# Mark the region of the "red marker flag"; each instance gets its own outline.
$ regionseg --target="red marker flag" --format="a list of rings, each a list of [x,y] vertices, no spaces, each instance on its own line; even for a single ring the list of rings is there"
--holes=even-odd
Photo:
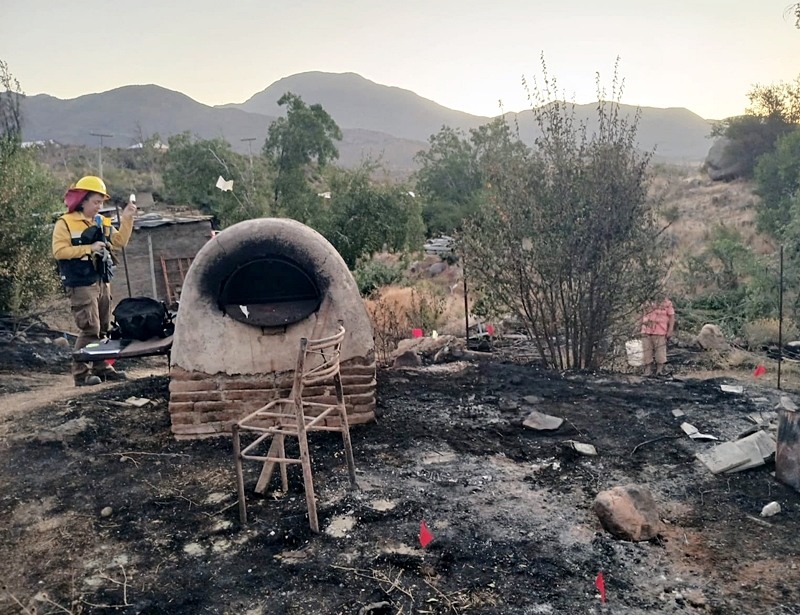
[[[491,324],[487,324],[486,327],[486,333],[487,331],[488,335],[493,336],[495,332],[495,329],[493,325]]]
[[[429,530],[423,518],[420,524],[419,540],[422,547],[425,548],[434,538],[432,534]]]
[[[766,373],[766,367],[762,365],[758,365],[755,369],[753,373],[754,377],[759,377]]]
[[[412,329],[412,337],[415,338],[419,338],[423,337],[423,329],[419,328],[416,328]]]
[[[604,578],[602,570],[600,571],[597,576],[595,581],[595,585],[600,594],[602,603],[606,603],[606,594]]]

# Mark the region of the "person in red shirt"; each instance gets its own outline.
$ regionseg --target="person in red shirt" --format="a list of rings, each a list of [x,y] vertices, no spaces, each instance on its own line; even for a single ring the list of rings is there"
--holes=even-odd
[[[675,312],[672,302],[667,297],[662,295],[644,306],[641,322],[641,328],[644,374],[646,376],[653,375],[653,362],[655,362],[655,376],[663,375],[664,367],[667,361],[666,353],[667,341],[673,334],[675,322]]]

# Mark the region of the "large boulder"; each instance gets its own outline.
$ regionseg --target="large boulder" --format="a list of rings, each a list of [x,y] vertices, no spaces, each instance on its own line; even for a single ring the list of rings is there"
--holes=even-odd
[[[697,336],[696,341],[697,345],[706,350],[728,350],[728,344],[719,326],[712,324],[704,324]]]
[[[656,537],[661,527],[660,517],[653,496],[647,488],[634,484],[622,486],[617,486],[597,494],[592,509],[598,517],[604,529],[616,537],[624,540],[635,541],[645,541]]]
[[[706,171],[710,179],[717,181],[729,181],[742,176],[747,169],[747,160],[737,157],[734,150],[731,146],[732,142],[728,137],[721,137],[714,142],[707,155],[705,162]]]

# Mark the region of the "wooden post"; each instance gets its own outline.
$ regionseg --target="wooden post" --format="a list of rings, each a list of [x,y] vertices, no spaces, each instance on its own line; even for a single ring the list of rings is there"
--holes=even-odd
[[[237,490],[240,518],[240,523],[244,526],[247,522],[246,502],[245,498],[243,474],[239,429],[239,425],[235,423],[232,426],[233,451],[235,459],[235,470],[237,481]]]
[[[777,380],[777,386],[778,390],[781,390],[781,374],[783,342],[782,338],[783,328],[783,264],[784,258],[783,245],[780,245],[780,252],[779,277],[779,321],[778,344],[778,357]]]
[[[152,299],[158,299],[157,291],[156,278],[154,259],[153,249],[152,242],[152,236],[148,233],[147,237],[148,245],[149,261],[151,274],[152,292]]]
[[[128,297],[132,296],[131,284],[130,279],[125,247],[122,247],[121,252],[122,252],[124,269],[125,269],[127,290],[128,292]],[[121,224],[119,205],[115,203],[118,224]]]

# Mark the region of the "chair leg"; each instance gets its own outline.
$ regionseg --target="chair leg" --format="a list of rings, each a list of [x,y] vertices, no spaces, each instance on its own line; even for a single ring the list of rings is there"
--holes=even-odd
[[[280,467],[281,481],[283,494],[288,493],[288,481],[287,464],[283,463]],[[285,447],[285,437],[282,435],[278,435],[278,455],[282,458],[286,458]]]
[[[319,533],[319,525],[317,515],[309,449],[305,430],[301,429],[298,434],[298,439],[303,472],[304,485],[310,526],[313,532]]]
[[[357,485],[355,471],[354,458],[349,430],[349,425],[346,414],[346,410],[344,407],[340,407],[340,417],[343,442],[351,487],[355,488]]]
[[[242,465],[239,426],[235,422],[232,426],[233,446],[235,461],[235,470],[237,481],[237,489],[240,519],[242,525],[247,525],[247,516]]]
[[[254,491],[259,494],[263,493],[271,478],[274,471],[275,466],[277,462],[273,461],[265,461]],[[283,457],[282,451],[278,450],[280,449],[277,440],[280,436],[275,435],[271,442],[270,447],[267,453],[267,457]]]

